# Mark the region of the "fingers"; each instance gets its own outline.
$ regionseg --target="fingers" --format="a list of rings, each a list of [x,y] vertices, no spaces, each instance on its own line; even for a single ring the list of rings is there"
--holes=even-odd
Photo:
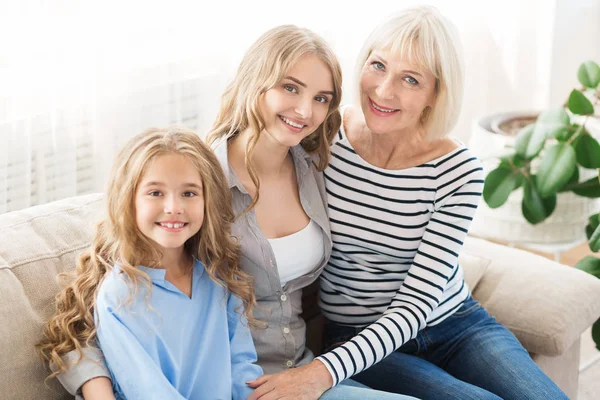
[[[264,397],[265,395],[270,394],[271,394],[271,398],[274,398],[272,397],[274,393],[270,393],[275,390],[275,386],[270,386],[263,383],[253,391],[251,395],[246,399],[249,400],[267,400],[270,398],[268,397]]]
[[[247,385],[253,388],[257,388],[258,387],[265,383],[271,376],[272,375],[266,374],[254,380],[246,382]]]

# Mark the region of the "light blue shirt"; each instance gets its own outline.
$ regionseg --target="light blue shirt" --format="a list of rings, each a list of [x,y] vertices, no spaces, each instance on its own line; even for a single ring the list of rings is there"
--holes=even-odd
[[[99,290],[95,312],[98,340],[111,375],[116,396],[126,400],[147,399],[197,399],[246,399],[253,391],[245,383],[263,375],[262,369],[255,363],[257,359],[255,348],[246,322],[235,310],[243,306],[240,299],[226,292],[224,288],[212,281],[200,262],[196,262],[193,272],[192,293],[191,299],[165,279],[165,270],[140,267],[152,280],[151,294],[147,297],[148,290],[143,284],[139,285],[138,293],[130,303],[126,302],[130,294],[127,277],[117,265],[108,273]]]

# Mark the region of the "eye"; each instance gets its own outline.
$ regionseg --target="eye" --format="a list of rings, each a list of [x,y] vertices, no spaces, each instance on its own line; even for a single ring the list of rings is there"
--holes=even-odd
[[[403,79],[408,83],[412,85],[418,85],[419,83],[416,79],[411,76],[408,76]]]
[[[288,84],[286,84],[282,87],[287,91],[288,91],[292,93],[297,93],[298,91],[296,87],[292,85]]]
[[[379,70],[383,70],[385,69],[385,65],[382,63],[378,61],[374,61],[370,63],[372,64],[371,65],[374,69]]]
[[[193,197],[197,196],[197,193],[196,193],[192,191],[186,191],[188,192],[184,192],[183,196],[186,197]]]
[[[329,102],[329,101],[328,97],[324,96],[316,96],[315,99],[317,102],[325,104]]]
[[[149,196],[154,197],[162,196],[162,193],[160,191],[156,191],[156,190],[154,191],[150,191],[148,194]]]

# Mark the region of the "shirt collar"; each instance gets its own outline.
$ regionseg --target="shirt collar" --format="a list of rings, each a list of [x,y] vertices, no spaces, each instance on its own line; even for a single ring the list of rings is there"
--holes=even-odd
[[[213,150],[220,164],[223,169],[228,182],[229,188],[237,187],[242,193],[247,193],[241,182],[229,164],[228,159],[227,145],[228,145],[227,137],[225,136],[216,141],[213,146]],[[290,149],[295,165],[302,165],[310,169],[311,164],[313,161],[313,157],[304,150],[300,144],[298,144]]]
[[[155,284],[164,288],[170,289],[169,287],[165,287],[166,281],[165,277],[166,273],[166,269],[155,268],[151,268],[143,266],[139,266],[139,269],[146,273],[150,278],[153,284]],[[202,276],[204,272],[204,266],[199,260],[195,260],[193,274],[194,279]]]

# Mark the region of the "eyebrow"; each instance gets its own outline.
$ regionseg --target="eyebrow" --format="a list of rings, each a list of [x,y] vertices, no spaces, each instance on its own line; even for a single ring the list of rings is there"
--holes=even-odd
[[[293,81],[299,85],[305,88],[307,87],[307,85],[298,79],[291,76],[285,76],[284,79],[288,79]],[[333,97],[334,93],[335,92],[331,91],[319,91],[319,93],[332,95]]]
[[[388,64],[388,62],[382,57],[378,54],[376,53],[372,53],[372,57],[373,56],[378,59],[385,64]],[[424,76],[420,73],[416,71],[412,70],[403,70],[403,72],[407,73],[411,73],[417,75],[421,77],[423,77]]]
[[[165,186],[165,184],[161,182],[156,181],[152,181],[144,184],[143,187],[156,186]],[[191,187],[196,188],[200,190],[202,190],[202,186],[195,183],[186,183],[181,186],[186,187]]]

